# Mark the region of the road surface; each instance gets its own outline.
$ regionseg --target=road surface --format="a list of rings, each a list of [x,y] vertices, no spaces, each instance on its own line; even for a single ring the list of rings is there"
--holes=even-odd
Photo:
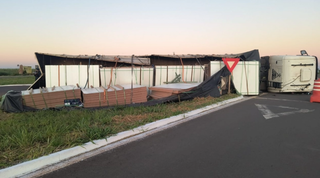
[[[27,90],[29,86],[20,86],[16,85],[18,86],[0,86],[0,96],[4,95],[5,94],[10,90],[20,91]]]
[[[82,161],[43,176],[44,178],[56,177],[63,178],[72,177],[85,178],[90,177],[101,178],[109,177],[116,178],[139,177],[153,178],[188,177],[211,177],[232,178],[243,177],[248,178],[293,177],[320,177],[320,144],[319,140],[320,132],[320,103],[309,103],[310,95],[274,94],[266,94],[220,110],[157,133],[140,140],[136,141]]]

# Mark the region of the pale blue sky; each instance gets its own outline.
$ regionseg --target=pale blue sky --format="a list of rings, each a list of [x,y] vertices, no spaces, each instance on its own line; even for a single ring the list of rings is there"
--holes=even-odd
[[[89,1],[79,0],[57,0],[53,1],[45,0],[14,0],[8,1],[0,0],[0,68],[14,67],[18,64],[31,65],[36,64],[34,52],[61,54],[111,54],[119,55],[162,54],[213,54],[238,53],[255,49],[259,49],[261,55],[294,55],[299,54],[300,49],[305,49],[311,55],[320,56],[320,0],[264,0],[260,1],[246,0],[231,0],[217,1],[213,0],[181,1],[168,0],[156,1],[149,0],[131,1],[125,0],[121,1],[93,0]]]

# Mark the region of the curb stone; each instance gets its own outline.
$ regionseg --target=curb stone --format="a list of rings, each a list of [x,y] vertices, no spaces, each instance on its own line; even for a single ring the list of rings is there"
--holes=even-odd
[[[13,84],[11,85],[0,85],[0,87],[5,87],[18,86],[30,86],[33,84]]]

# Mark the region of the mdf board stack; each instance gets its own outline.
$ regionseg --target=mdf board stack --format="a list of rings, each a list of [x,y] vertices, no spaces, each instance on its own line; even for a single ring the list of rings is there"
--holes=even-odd
[[[167,84],[151,87],[148,88],[151,90],[151,94],[150,95],[153,99],[157,99],[164,98],[170,96],[175,95],[192,90],[194,88],[200,84],[198,83],[174,83],[170,84]]]
[[[116,85],[131,84],[132,81],[134,85],[139,85],[149,87],[153,85],[153,82],[154,68],[150,67],[133,67],[133,72],[131,67],[121,67],[113,68],[113,71],[111,67],[100,68],[101,84],[101,86],[107,87],[108,86],[110,82],[110,78],[112,77],[112,81],[110,85],[114,86]]]
[[[104,87],[82,89],[83,97],[83,103],[84,107],[104,107],[109,106],[124,105],[131,104],[131,99],[133,104],[134,103],[138,103],[147,102],[147,87],[139,85],[133,85],[132,89],[131,90],[131,85],[116,85],[114,86],[110,86],[110,88]]]
[[[81,99],[81,93],[80,89],[75,86],[60,86],[62,87],[57,87],[43,88],[31,90],[22,91],[23,105],[29,107],[37,109],[51,108],[64,106],[64,100],[67,99]]]
[[[239,61],[235,68],[234,69],[232,75],[232,80],[237,91],[243,95],[259,95],[259,61]],[[211,76],[213,75],[226,65],[222,62],[224,61],[211,61],[210,64]]]
[[[93,86],[94,87],[99,87],[100,85],[99,69],[99,65],[90,65],[89,68],[89,78],[88,75],[88,66],[86,65],[46,65],[45,68],[45,73],[46,87],[60,86],[75,85],[76,87],[77,83],[82,89],[86,84],[86,82],[89,87]],[[88,83],[87,83],[87,79],[88,79]]]
[[[170,82],[177,77],[175,76],[180,74],[181,80],[181,81],[188,82],[200,83],[203,82],[204,76],[204,70],[205,66],[195,65],[186,65],[184,66],[155,66],[156,70],[155,79],[155,85],[162,85],[166,83],[164,82]]]

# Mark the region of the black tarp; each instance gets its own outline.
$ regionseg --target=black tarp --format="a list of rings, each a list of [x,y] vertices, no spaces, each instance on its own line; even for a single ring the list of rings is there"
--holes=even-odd
[[[22,97],[21,92],[10,90],[12,91],[8,91],[4,96],[3,94],[2,99],[0,105],[0,109],[1,109],[6,112],[20,112],[24,111],[22,101]]]
[[[256,49],[251,51],[250,51],[239,54],[234,57],[239,58],[243,61],[260,61],[260,55],[258,50]]]

